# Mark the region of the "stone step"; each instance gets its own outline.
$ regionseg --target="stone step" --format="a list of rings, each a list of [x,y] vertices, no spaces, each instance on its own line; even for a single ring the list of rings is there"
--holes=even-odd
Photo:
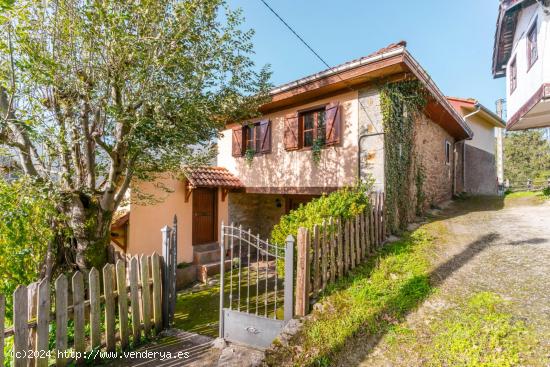
[[[196,264],[205,264],[217,262],[220,260],[221,256],[220,250],[219,248],[217,249],[202,251],[194,251],[193,256],[193,263]]]
[[[218,261],[216,262],[208,263],[206,264],[198,265],[197,272],[197,277],[200,282],[207,283],[208,277],[220,273],[220,262]],[[225,262],[225,270],[229,270],[231,266],[231,259],[227,259]]]
[[[197,245],[193,246],[193,251],[196,252],[211,251],[209,250],[219,249],[219,243],[217,242],[214,242],[205,244],[199,245]]]

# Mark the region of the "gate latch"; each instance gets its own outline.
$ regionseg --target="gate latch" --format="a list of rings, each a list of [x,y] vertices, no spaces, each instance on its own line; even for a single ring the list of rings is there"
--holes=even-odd
[[[250,326],[245,329],[245,330],[252,334],[257,334],[260,332],[257,329],[251,326]]]

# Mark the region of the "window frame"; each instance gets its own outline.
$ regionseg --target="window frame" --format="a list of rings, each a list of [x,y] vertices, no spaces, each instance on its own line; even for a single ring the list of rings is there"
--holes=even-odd
[[[322,137],[323,141],[322,148],[326,148],[326,106],[321,107],[314,107],[314,108],[299,112],[298,117],[298,129],[299,149],[307,150],[312,148],[314,143],[318,138],[321,131],[322,131]],[[310,114],[314,114],[313,127],[314,128],[305,130],[305,116]],[[312,131],[313,139],[311,145],[305,145],[305,131]],[[322,129],[319,128],[319,114],[321,113],[325,114],[324,123]]]
[[[531,69],[538,59],[538,19],[536,19],[533,23],[528,29],[526,34],[527,46],[527,65],[528,63],[527,73]],[[533,50],[537,53],[533,59]],[[533,41],[532,36],[535,36]]]
[[[260,121],[252,123],[250,123],[244,126],[245,130],[244,137],[244,155],[250,149],[249,143],[252,143],[255,156],[256,155],[262,155],[261,149],[261,130]],[[249,137],[251,131],[252,133],[252,138]],[[260,145],[258,148],[258,142]]]
[[[445,160],[444,159],[445,165],[446,165],[450,166],[451,164],[452,144],[449,140],[445,140],[445,147],[444,145],[445,152],[444,150]]]
[[[510,63],[509,83],[510,91],[510,96],[517,88],[517,59],[515,55]]]

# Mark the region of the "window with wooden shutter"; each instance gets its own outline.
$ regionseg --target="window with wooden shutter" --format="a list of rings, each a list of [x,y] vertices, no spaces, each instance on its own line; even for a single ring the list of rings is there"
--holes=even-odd
[[[235,157],[239,157],[243,155],[243,128],[244,127],[240,126],[232,129],[232,155]]]
[[[341,107],[338,102],[332,102],[326,106],[325,112],[326,118],[326,123],[325,132],[326,134],[325,145],[329,146],[334,145],[338,145],[341,140]]]
[[[299,142],[298,135],[299,131],[298,116],[297,114],[290,114],[285,117],[284,126],[284,145],[286,150],[295,150],[299,148]]]
[[[260,137],[259,141],[260,143],[259,148],[259,152],[264,153],[270,153],[271,151],[271,121],[267,120],[262,120],[264,121],[260,121],[259,125]]]

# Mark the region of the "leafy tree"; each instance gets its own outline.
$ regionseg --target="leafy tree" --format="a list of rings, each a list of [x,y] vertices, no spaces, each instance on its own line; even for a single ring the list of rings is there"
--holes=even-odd
[[[525,183],[528,179],[547,178],[543,175],[550,173],[550,142],[544,138],[543,130],[528,130],[526,131],[509,133],[506,137],[504,149],[505,151],[505,177],[515,183]]]
[[[191,164],[202,161],[195,151],[197,146],[208,146],[225,122],[249,118],[267,97],[269,72],[266,67],[256,72],[251,58],[253,31],[242,31],[242,12],[229,9],[224,0],[116,0],[52,1],[34,0],[4,1],[5,5],[0,22],[0,145],[8,148],[18,158],[21,170],[36,182],[56,190],[55,209],[66,216],[71,235],[68,248],[74,255],[75,265],[82,269],[105,263],[112,214],[117,209],[133,179],[152,180],[157,173],[178,170],[182,163]]]
[[[33,181],[23,178],[10,183],[0,178],[0,275],[0,294],[11,295],[18,284],[28,284],[36,280],[40,274],[44,275],[52,269],[47,267],[52,262],[44,262],[47,252],[47,247],[55,240],[56,228],[50,224],[56,216],[56,211],[53,205],[53,201],[50,193],[39,186],[33,185]],[[11,313],[11,297],[6,297],[8,317]]]

